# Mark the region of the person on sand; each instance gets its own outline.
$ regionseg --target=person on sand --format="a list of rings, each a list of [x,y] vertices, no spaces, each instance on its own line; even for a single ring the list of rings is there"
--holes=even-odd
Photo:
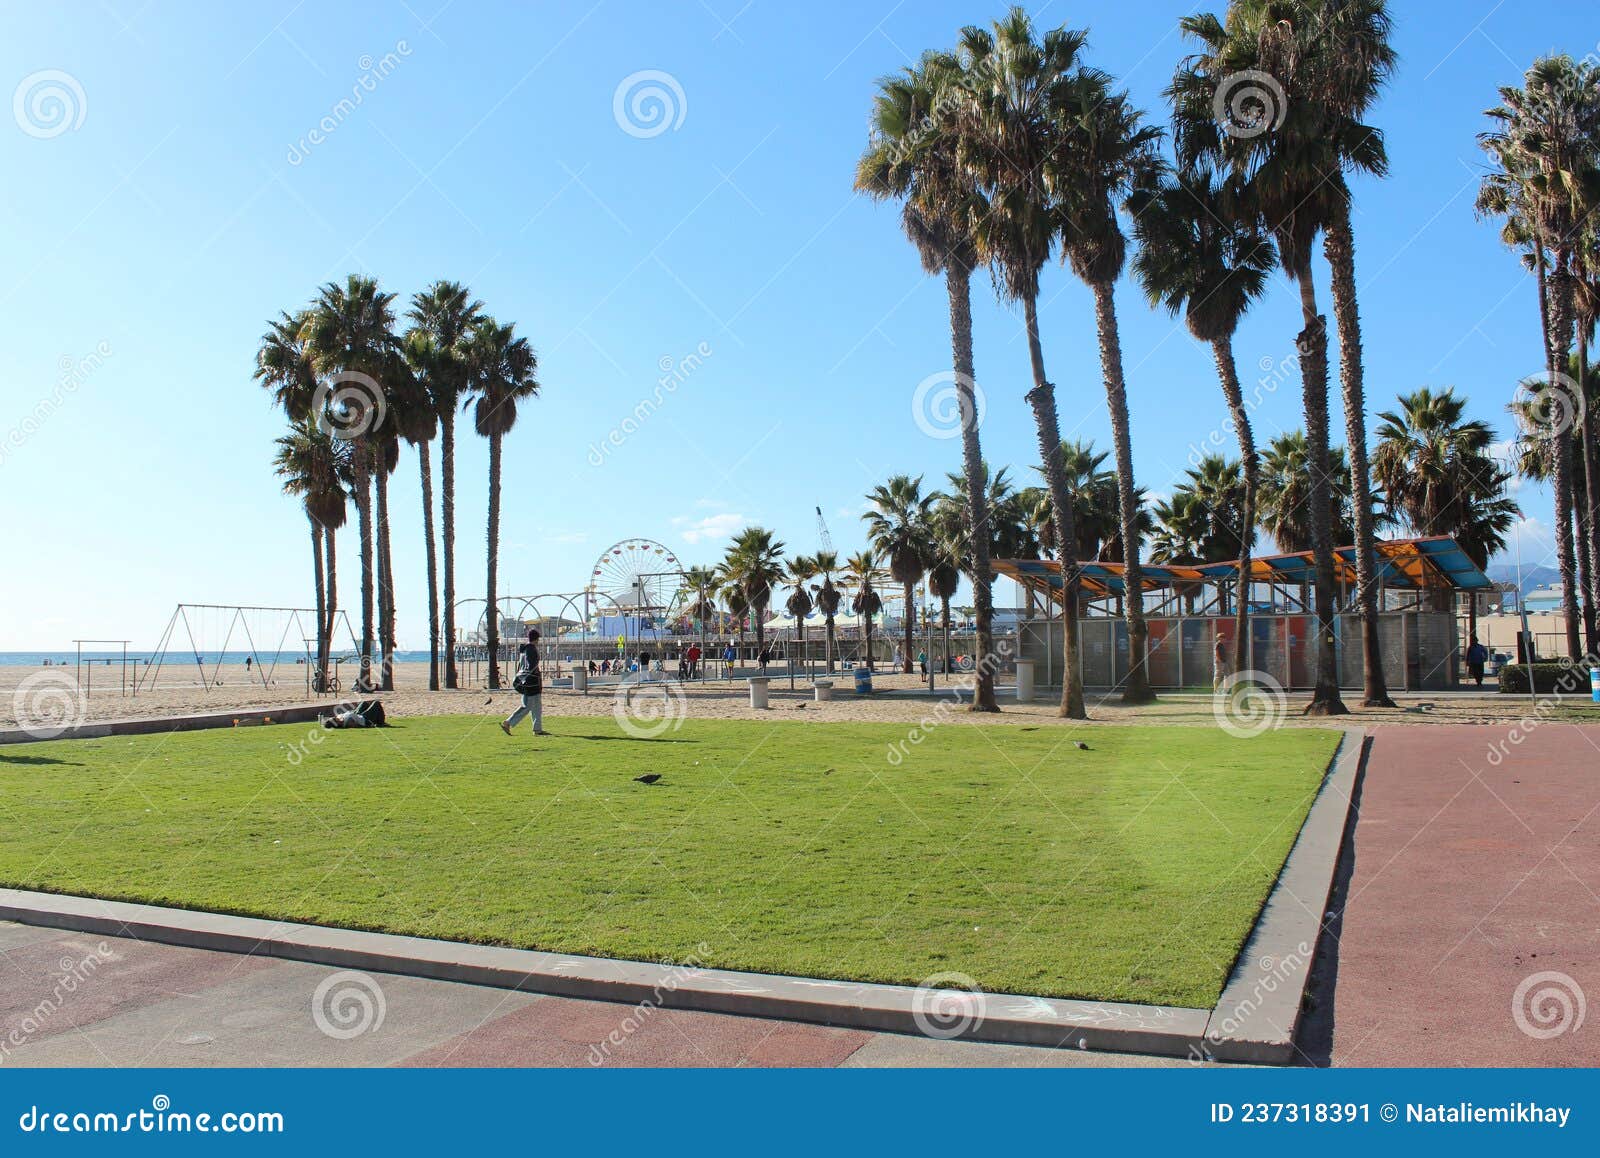
[[[526,641],[518,650],[520,660],[519,667],[513,679],[513,689],[521,694],[522,704],[500,726],[508,736],[512,734],[512,730],[524,717],[531,717],[533,733],[537,736],[547,735],[542,726],[542,678],[539,666],[538,643],[540,635],[537,629],[529,628]]]
[[[1469,674],[1477,686],[1481,688],[1483,684],[1485,665],[1488,655],[1487,650],[1474,633],[1470,638],[1470,643],[1465,656]]]
[[[1213,691],[1220,691],[1229,674],[1228,669],[1228,647],[1227,642],[1219,632],[1214,642],[1213,655],[1214,672],[1213,677]]]
[[[688,651],[689,671],[689,679],[697,678],[698,674],[698,667],[701,657],[701,650],[698,645],[691,645]]]

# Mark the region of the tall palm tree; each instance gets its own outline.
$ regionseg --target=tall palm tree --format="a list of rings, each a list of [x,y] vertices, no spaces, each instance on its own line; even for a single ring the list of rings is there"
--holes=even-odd
[[[400,443],[395,415],[404,405],[400,392],[406,372],[402,369],[399,373],[392,371],[384,378],[392,416],[373,440],[377,584],[376,588],[380,663],[379,668],[380,690],[394,691],[394,655],[396,647],[396,607],[388,494],[388,480],[398,467]]]
[[[933,550],[928,569],[928,586],[932,595],[940,601],[944,661],[942,669],[946,674],[952,671],[949,640],[951,625],[951,602],[958,591],[961,575],[971,567],[972,542],[966,526],[966,507],[954,496],[937,494],[928,520]]]
[[[1353,81],[1334,56],[1343,51],[1387,52],[1385,39],[1366,33],[1387,30],[1381,0],[1232,0],[1225,22],[1210,14],[1186,16],[1180,23],[1185,33],[1200,43],[1200,51],[1181,65],[1171,87],[1179,162],[1187,167],[1208,160],[1235,173],[1276,241],[1281,268],[1299,290],[1303,326],[1296,340],[1301,369],[1311,501],[1310,514],[1318,635],[1316,688],[1307,714],[1336,715],[1348,712],[1340,695],[1336,647],[1334,537],[1327,519],[1332,488],[1328,403],[1329,352],[1325,320],[1318,305],[1312,267],[1315,239],[1349,208],[1344,174],[1351,169],[1382,174],[1385,167],[1381,134],[1358,120],[1363,98],[1336,90]],[[1244,124],[1216,116],[1214,109],[1229,102],[1229,86],[1242,73],[1268,77],[1282,99],[1257,104]],[[1357,544],[1358,569],[1370,570],[1362,583],[1364,655],[1368,693],[1381,681],[1375,618],[1365,614],[1369,598],[1376,607],[1367,544]],[[1350,390],[1360,385],[1346,365],[1347,432],[1359,423],[1364,437],[1352,453],[1357,462],[1365,457],[1363,407],[1350,408]]]
[[[275,470],[284,480],[283,491],[300,499],[311,530],[316,611],[316,664],[315,691],[326,690],[333,621],[337,610],[337,582],[335,533],[347,520],[344,485],[349,450],[312,417],[304,416],[292,422],[290,433],[276,440]]]
[[[1575,316],[1574,271],[1587,217],[1594,211],[1600,179],[1600,68],[1562,56],[1541,57],[1525,74],[1523,86],[1500,88],[1501,104],[1487,112],[1495,127],[1479,137],[1496,168],[1487,178],[1479,199],[1479,210],[1513,215],[1532,239],[1543,292],[1541,305],[1548,382],[1559,383],[1570,356]],[[1558,566],[1561,572],[1568,657],[1576,662],[1581,658],[1575,558],[1572,543],[1571,431],[1569,422],[1559,421],[1550,430]],[[1567,413],[1577,414],[1577,399],[1568,397]],[[1596,523],[1592,509],[1588,520],[1593,537]]]
[[[514,323],[501,324],[487,315],[476,323],[468,340],[469,389],[475,401],[473,410],[475,431],[489,441],[489,479],[487,533],[486,630],[489,688],[496,691],[500,686],[498,659],[499,621],[497,598],[498,544],[500,522],[502,449],[505,436],[514,428],[518,415],[518,403],[537,397],[540,391],[537,355],[527,338],[515,335]]]
[[[875,198],[902,201],[902,228],[918,252],[925,272],[945,276],[949,307],[954,383],[960,408],[963,467],[961,487],[970,527],[987,528],[991,520],[979,435],[972,333],[971,277],[981,258],[973,238],[988,204],[969,167],[962,164],[960,118],[948,109],[959,108],[971,80],[955,54],[927,53],[917,65],[880,81],[870,120],[868,145],[857,166],[856,188]],[[985,658],[993,653],[990,535],[982,531],[971,539],[972,560],[969,570],[973,583],[978,655]],[[992,664],[978,664],[972,711],[997,712]]]
[[[720,583],[714,567],[702,566],[693,566],[683,574],[681,591],[691,599],[686,613],[698,624],[702,636],[706,635],[708,622],[717,615],[716,598]]]
[[[333,433],[351,443],[352,493],[357,507],[361,587],[360,691],[373,689],[372,654],[374,647],[374,541],[372,479],[388,413],[383,381],[394,365],[393,294],[380,291],[374,279],[351,273],[342,285],[333,281],[324,285],[306,315],[301,335],[319,377],[341,384],[331,395],[340,411],[331,417]]]
[[[749,526],[740,532],[729,546],[724,565],[730,584],[737,589],[755,625],[758,652],[765,652],[765,623],[774,587],[782,581],[784,543],[775,540],[773,531],[757,526]]]
[[[831,674],[835,669],[836,645],[836,617],[843,598],[842,593],[833,581],[833,573],[839,569],[838,554],[830,550],[819,550],[812,558],[816,575],[821,577],[822,583],[812,585],[816,607],[824,617],[826,648],[826,671]]]
[[[1109,75],[1082,67],[1070,89],[1071,99],[1056,107],[1062,144],[1047,169],[1061,207],[1063,257],[1093,294],[1102,373],[1117,467],[1119,520],[1128,597],[1123,602],[1132,658],[1123,691],[1123,703],[1138,704],[1155,699],[1146,664],[1147,639],[1137,526],[1140,508],[1133,474],[1130,420],[1114,290],[1125,264],[1126,243],[1115,208],[1141,185],[1149,186],[1158,170],[1156,149],[1163,131],[1146,123],[1125,92],[1114,91]]]
[[[873,618],[882,608],[882,599],[875,588],[875,584],[882,574],[878,561],[870,549],[857,553],[846,560],[844,571],[855,591],[851,601],[852,611],[859,617],[862,623],[866,665],[869,671],[875,669],[872,646]]]
[[[1015,6],[989,30],[970,25],[960,33],[959,58],[968,81],[950,119],[958,125],[963,159],[987,194],[989,205],[975,232],[980,254],[989,264],[1000,296],[1022,306],[1033,381],[1027,397],[1034,415],[1040,461],[1044,465],[1064,586],[1063,682],[1060,715],[1069,718],[1086,719],[1077,641],[1078,567],[1072,505],[1056,451],[1062,441],[1054,388],[1045,371],[1037,308],[1041,271],[1051,256],[1058,232],[1047,169],[1060,141],[1057,108],[1069,100],[1086,32],[1057,28],[1036,39],[1030,17]]]
[[[1139,248],[1133,262],[1134,271],[1152,304],[1162,305],[1174,316],[1181,311],[1191,335],[1209,345],[1241,455],[1243,480],[1241,524],[1248,531],[1241,544],[1239,577],[1235,594],[1234,671],[1243,671],[1248,661],[1248,587],[1259,482],[1259,466],[1249,409],[1245,403],[1234,356],[1233,339],[1244,313],[1263,292],[1277,259],[1271,240],[1256,214],[1242,204],[1239,188],[1203,164],[1166,180],[1156,191],[1137,193],[1129,202]]]
[[[928,519],[936,496],[921,492],[922,476],[897,475],[870,491],[867,498],[873,509],[863,514],[873,547],[887,561],[890,576],[903,587],[904,599],[904,633],[903,674],[911,674],[915,617],[914,588],[925,572],[933,547]]]
[[[467,343],[483,311],[482,303],[471,298],[469,291],[457,282],[437,281],[425,291],[414,295],[407,315],[416,328],[430,337],[437,355],[425,383],[440,425],[441,556],[442,570],[442,632],[444,648],[444,687],[457,688],[456,654],[455,588],[454,434],[456,413],[468,385]]]
[[[817,573],[815,562],[810,556],[796,554],[786,560],[784,581],[790,586],[790,593],[785,603],[785,609],[795,622],[797,638],[803,647],[805,636],[805,619],[812,612],[814,604],[809,585]]]
[[[405,334],[402,345],[405,362],[409,373],[404,403],[398,415],[402,436],[417,450],[422,499],[428,609],[429,651],[429,690],[440,688],[440,617],[437,550],[434,517],[434,496],[430,446],[439,433],[439,415],[429,381],[437,375],[441,352],[432,335],[419,327],[414,327]]]

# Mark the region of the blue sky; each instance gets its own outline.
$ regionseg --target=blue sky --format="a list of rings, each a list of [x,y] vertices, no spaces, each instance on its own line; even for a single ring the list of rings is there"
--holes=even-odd
[[[599,551],[622,537],[655,537],[688,562],[714,559],[727,532],[749,520],[773,527],[793,549],[813,550],[819,504],[841,549],[859,545],[862,493],[899,470],[940,478],[959,465],[959,441],[928,437],[912,415],[917,384],[950,367],[944,286],[923,276],[892,209],[851,192],[874,79],[1004,11],[1000,3],[473,3],[468,0],[224,6],[114,0],[97,4],[5,3],[0,79],[7,91],[56,84],[69,98],[66,125],[17,96],[0,127],[0,484],[9,535],[0,594],[0,649],[61,648],[75,635],[128,636],[148,647],[179,600],[281,604],[311,599],[306,524],[268,469],[280,419],[249,375],[265,320],[353,270],[406,297],[439,276],[459,279],[537,345],[545,395],[525,408],[507,446],[501,591],[577,590]],[[1514,382],[1540,368],[1533,284],[1472,211],[1483,109],[1541,52],[1597,52],[1592,3],[1396,0],[1398,75],[1373,118],[1387,131],[1392,176],[1357,184],[1357,233],[1370,409],[1420,385],[1456,386],[1502,434]],[[1196,445],[1228,427],[1208,354],[1126,282],[1119,296],[1138,480],[1156,494],[1170,491]],[[1164,117],[1159,93],[1186,49],[1175,24],[1193,5],[1152,0],[1133,5],[1033,4],[1039,22],[1089,27],[1091,62],[1121,77],[1155,120]],[[1027,478],[1034,455],[1021,324],[982,280],[975,282],[977,372],[988,403],[982,434],[987,458]],[[1048,270],[1041,306],[1044,345],[1066,432],[1110,446],[1088,293],[1063,268]],[[392,488],[402,647],[426,646],[421,516],[410,452]],[[459,581],[464,596],[482,591],[487,448],[469,433],[458,455]],[[1294,291],[1280,279],[1239,333],[1238,360],[1248,379],[1289,356],[1299,323]],[[668,74],[671,126],[629,122],[624,79],[646,70]],[[699,364],[619,447],[592,453],[657,386],[661,367],[700,352]],[[1257,410],[1258,439],[1298,425],[1298,382],[1288,379]],[[1548,555],[1549,496],[1523,487],[1528,564]],[[343,604],[354,606],[354,534],[344,536]]]

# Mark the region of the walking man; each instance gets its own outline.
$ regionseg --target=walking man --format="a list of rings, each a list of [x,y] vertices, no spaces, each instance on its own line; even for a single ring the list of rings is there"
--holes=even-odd
[[[525,643],[519,647],[519,667],[512,681],[513,690],[521,695],[522,703],[500,726],[508,736],[512,734],[512,729],[526,717],[531,717],[533,733],[537,736],[547,735],[542,726],[542,678],[539,665],[538,644],[540,634],[537,629],[529,628]]]
[[[1487,657],[1487,650],[1474,633],[1470,638],[1470,642],[1465,656],[1469,674],[1474,681],[1477,687],[1482,687]]]
[[[1213,691],[1220,691],[1228,677],[1228,650],[1227,643],[1220,632],[1216,635],[1213,652],[1214,669],[1213,680]]]

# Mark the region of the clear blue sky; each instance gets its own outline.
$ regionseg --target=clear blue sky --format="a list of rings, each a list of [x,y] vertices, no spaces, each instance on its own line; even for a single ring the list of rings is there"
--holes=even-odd
[[[792,549],[815,549],[813,506],[822,506],[841,549],[859,545],[862,492],[898,470],[939,478],[958,467],[959,441],[927,438],[911,417],[916,384],[950,366],[945,297],[899,234],[896,212],[851,194],[874,79],[1003,11],[1001,3],[476,3],[469,0],[215,6],[134,0],[48,5],[7,0],[0,75],[6,93],[42,70],[62,70],[78,87],[64,132],[38,112],[0,119],[0,486],[8,535],[0,581],[0,649],[58,648],[75,635],[127,636],[148,647],[178,601],[297,603],[311,600],[306,524],[268,469],[281,421],[249,375],[266,319],[306,301],[320,282],[360,270],[405,297],[436,277],[458,278],[538,346],[545,396],[525,408],[507,447],[501,591],[576,590],[600,549],[628,535],[662,539],[688,563],[715,558],[725,531],[749,519],[775,528]],[[1371,409],[1418,385],[1457,386],[1501,432],[1515,380],[1540,369],[1533,285],[1472,212],[1482,111],[1541,52],[1596,52],[1590,1],[1395,0],[1400,71],[1374,118],[1387,131],[1392,177],[1357,185],[1359,264]],[[1125,282],[1120,294],[1138,481],[1160,495],[1182,475],[1191,444],[1228,425],[1207,353]],[[1032,5],[1041,22],[1090,27],[1089,60],[1123,78],[1153,117],[1164,116],[1159,93],[1186,48],[1175,27],[1187,3]],[[1110,446],[1088,295],[1064,269],[1048,270],[1042,307],[1045,351],[1066,431]],[[988,458],[1027,478],[1034,458],[1020,323],[975,282],[977,369],[989,403],[982,434]],[[401,646],[426,646],[419,500],[409,451],[393,488]],[[652,137],[625,133],[613,113],[618,83],[642,69],[667,72],[681,88],[681,122]],[[486,447],[462,438],[458,498],[462,595],[482,591]],[[1288,356],[1299,323],[1293,293],[1281,280],[1241,330],[1237,356],[1244,370]],[[589,452],[654,390],[662,359],[681,359],[703,345],[711,352],[654,416],[596,468]],[[1298,383],[1286,382],[1258,411],[1261,438],[1298,423]],[[1549,497],[1524,488],[1528,563],[1547,555]],[[343,604],[355,605],[354,534],[345,536]],[[305,147],[324,117],[334,128]]]

